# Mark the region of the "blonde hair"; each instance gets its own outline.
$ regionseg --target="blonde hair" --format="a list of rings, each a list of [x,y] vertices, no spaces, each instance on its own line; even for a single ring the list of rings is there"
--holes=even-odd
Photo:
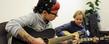
[[[73,16],[74,19],[77,15],[82,15],[84,18],[85,13],[83,11],[79,10],[78,11],[77,10]]]

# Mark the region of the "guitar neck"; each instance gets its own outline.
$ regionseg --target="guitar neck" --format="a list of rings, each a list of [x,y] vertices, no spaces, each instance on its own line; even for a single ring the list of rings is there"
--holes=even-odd
[[[63,41],[68,40],[73,38],[73,35],[68,35],[70,36],[65,36],[54,38],[48,39],[48,44],[56,44]],[[89,38],[82,38],[80,39],[80,43],[89,41],[98,40],[109,40],[109,36],[105,36],[101,37],[97,37],[93,38],[95,37]]]
[[[57,44],[63,41],[75,38],[76,37],[72,34],[68,34],[70,35],[60,37],[54,38],[48,40],[48,44]],[[82,33],[80,32],[78,31],[78,33]],[[68,32],[67,31],[67,33],[68,33]]]
[[[68,40],[73,38],[73,35],[68,35],[70,36],[61,36],[63,37],[52,38],[48,40],[48,44],[56,44],[63,41]]]
[[[80,41],[80,43],[89,41],[93,41],[93,38],[81,38]],[[95,39],[98,40],[99,40],[99,38]]]
[[[80,43],[83,42],[91,41],[96,40],[109,40],[109,36],[105,36],[103,37],[97,37],[93,38],[95,37],[89,38],[82,38],[80,39]]]

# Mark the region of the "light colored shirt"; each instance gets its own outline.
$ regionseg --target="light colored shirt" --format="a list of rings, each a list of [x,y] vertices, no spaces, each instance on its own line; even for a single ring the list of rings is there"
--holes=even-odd
[[[31,27],[32,28],[36,31],[40,31],[50,28],[52,28],[50,21],[47,25],[42,18],[43,16],[37,13],[32,13],[18,18],[17,19],[13,19],[8,22],[5,28],[7,32],[10,32],[13,36],[17,36],[17,33],[15,33],[19,30],[17,29],[21,30],[18,28],[21,28],[25,26]]]

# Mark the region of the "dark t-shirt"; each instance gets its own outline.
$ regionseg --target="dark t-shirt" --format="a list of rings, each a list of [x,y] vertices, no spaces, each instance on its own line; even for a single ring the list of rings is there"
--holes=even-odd
[[[61,32],[65,30],[71,33],[75,32],[80,31],[84,33],[84,35],[86,35],[85,31],[86,31],[84,27],[82,26],[75,25],[77,24],[73,21],[70,22],[65,24],[55,28],[56,32],[57,37],[58,36],[62,36],[65,35]]]

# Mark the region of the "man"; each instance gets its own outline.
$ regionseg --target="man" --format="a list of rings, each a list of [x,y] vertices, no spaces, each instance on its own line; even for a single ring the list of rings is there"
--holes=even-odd
[[[42,31],[49,28],[52,28],[50,24],[50,21],[54,20],[57,16],[57,13],[60,7],[60,4],[55,0],[39,0],[37,6],[35,6],[34,10],[33,8],[33,13],[29,14],[25,16],[20,17],[17,19],[13,19],[11,20],[7,23],[5,28],[7,32],[11,33],[13,37],[14,36],[16,38],[21,39],[26,42],[32,44],[45,44],[44,40],[41,39],[43,38],[38,37],[40,38],[36,38],[32,36],[28,33],[25,31],[23,27],[27,26],[32,28],[36,31]]]

